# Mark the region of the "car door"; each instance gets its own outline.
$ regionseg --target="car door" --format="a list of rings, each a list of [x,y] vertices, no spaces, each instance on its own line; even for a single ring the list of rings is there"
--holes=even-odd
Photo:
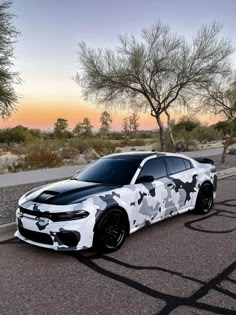
[[[197,184],[197,174],[195,169],[192,165],[190,160],[179,157],[171,156],[165,157],[169,178],[172,183],[171,192],[172,190],[172,200],[175,204],[174,211],[183,212],[189,208],[193,205],[193,201],[197,192],[196,186]]]
[[[173,206],[168,200],[170,196],[168,190],[172,185],[172,181],[168,178],[166,165],[163,157],[156,157],[147,160],[143,166],[136,181],[136,189],[137,211],[136,215],[137,225],[141,226],[145,224],[153,223],[163,218],[172,210]],[[147,178],[153,175],[154,181],[150,182],[145,182],[140,179],[145,177]]]

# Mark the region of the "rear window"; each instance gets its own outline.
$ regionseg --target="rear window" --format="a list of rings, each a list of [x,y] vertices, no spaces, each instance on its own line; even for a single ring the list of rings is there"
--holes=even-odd
[[[177,157],[167,157],[166,160],[169,172],[172,174],[176,173],[181,172],[187,169],[185,165],[185,160],[181,158]]]
[[[186,159],[184,159],[184,164],[185,162],[186,169],[188,169],[192,168],[192,165],[190,161]]]

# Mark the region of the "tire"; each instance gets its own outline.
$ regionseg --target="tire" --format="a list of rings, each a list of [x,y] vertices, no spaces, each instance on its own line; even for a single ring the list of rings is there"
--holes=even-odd
[[[109,211],[103,215],[97,224],[95,228],[94,237],[94,248],[100,252],[112,252],[117,250],[121,247],[125,240],[128,234],[128,224],[127,219],[125,215],[122,210],[118,209],[113,209]]]
[[[213,205],[213,186],[208,183],[202,185],[198,193],[197,199],[194,211],[198,214],[208,214]]]

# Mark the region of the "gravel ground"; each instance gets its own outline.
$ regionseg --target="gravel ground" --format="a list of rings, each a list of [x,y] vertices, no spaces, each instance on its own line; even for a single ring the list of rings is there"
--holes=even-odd
[[[51,182],[55,182],[55,179],[54,181],[40,182],[31,184],[27,184],[15,186],[3,187],[0,188],[1,203],[0,214],[0,225],[3,224],[10,223],[15,221],[15,213],[17,206],[18,201],[21,196],[26,192],[34,188]],[[226,160],[227,161],[223,164],[220,163],[221,155],[216,155],[218,156],[214,156],[208,157],[211,159],[215,161],[216,165],[218,171],[234,167],[236,167],[236,155],[227,155]]]

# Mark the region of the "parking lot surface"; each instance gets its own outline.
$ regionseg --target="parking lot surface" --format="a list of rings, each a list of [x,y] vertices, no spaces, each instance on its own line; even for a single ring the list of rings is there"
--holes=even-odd
[[[0,314],[179,314],[199,314],[203,315],[218,314],[236,314],[236,175],[219,181],[217,198],[213,209],[207,216],[201,216],[188,213],[156,224],[146,228],[130,236],[122,248],[117,252],[106,255],[99,255],[91,251],[87,251],[72,253],[60,253],[39,248],[21,242],[15,239],[0,243]]]

